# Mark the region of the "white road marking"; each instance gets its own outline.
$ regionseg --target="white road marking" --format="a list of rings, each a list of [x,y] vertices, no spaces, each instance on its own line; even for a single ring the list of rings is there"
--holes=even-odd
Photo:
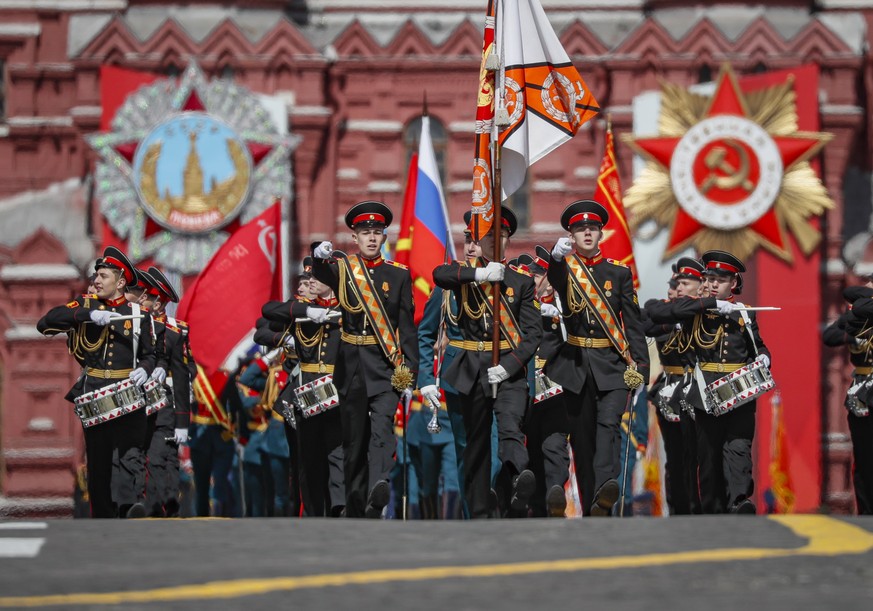
[[[0,523],[0,530],[42,530],[47,529],[48,524],[45,522],[7,522],[5,523]]]
[[[45,542],[45,538],[4,538],[0,537],[0,558],[32,558],[38,555],[42,546]]]

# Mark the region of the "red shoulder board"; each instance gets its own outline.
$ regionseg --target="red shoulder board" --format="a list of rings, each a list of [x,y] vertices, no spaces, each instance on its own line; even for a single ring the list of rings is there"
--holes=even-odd
[[[402,268],[400,269],[408,270],[407,266],[398,262],[392,260],[384,259],[385,263],[389,264],[395,267]]]
[[[79,307],[80,305],[78,301],[74,300],[66,304],[66,307],[73,309]]]

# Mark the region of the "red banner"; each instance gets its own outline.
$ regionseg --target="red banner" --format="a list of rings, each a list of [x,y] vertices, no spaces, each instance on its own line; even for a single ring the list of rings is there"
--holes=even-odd
[[[189,291],[184,294],[178,309],[178,318],[187,321],[190,327],[189,336],[193,358],[210,378],[219,369],[233,369],[236,365],[236,358],[250,347],[252,335],[263,304],[272,299],[280,299],[282,282],[280,232],[281,205],[278,201],[256,218],[238,229],[210,260]]]

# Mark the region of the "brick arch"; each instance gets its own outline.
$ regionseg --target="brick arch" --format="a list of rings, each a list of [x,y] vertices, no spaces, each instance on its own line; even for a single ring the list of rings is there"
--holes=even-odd
[[[679,42],[675,52],[696,55],[702,53],[708,53],[715,57],[729,55],[734,49],[735,45],[730,42],[725,35],[713,22],[707,18],[699,21]]]
[[[213,29],[205,39],[199,44],[199,55],[222,57],[230,56],[247,55],[252,53],[252,44],[233,21],[227,18]]]
[[[679,44],[665,28],[652,19],[647,19],[635,30],[624,39],[612,52],[615,55],[643,56],[647,54],[666,55],[674,55]]]
[[[738,53],[742,51],[744,54],[755,55],[755,61],[748,65],[753,65],[765,57],[773,58],[783,56],[790,53],[787,43],[774,28],[771,23],[762,17],[758,17],[743,33],[734,44],[734,52]]]
[[[160,27],[145,43],[139,51],[144,54],[155,54],[164,57],[173,52],[183,58],[189,55],[194,55],[198,54],[198,48],[181,25],[172,18],[164,22]],[[188,61],[183,61],[182,68],[186,65]]]
[[[377,42],[363,26],[360,22],[356,19],[337,37],[333,44],[337,52],[340,57],[376,57],[384,54],[383,50]]]
[[[601,57],[607,53],[608,49],[593,32],[589,29],[587,25],[578,19],[563,30],[559,38],[563,47],[571,58],[575,56],[586,56]]]
[[[389,56],[395,57],[410,56],[426,56],[436,54],[436,49],[430,40],[411,19],[407,19],[407,21],[403,24],[385,50]]]
[[[452,33],[438,48],[438,52],[442,55],[453,57],[460,57],[469,56],[480,58],[482,54],[483,36],[482,30],[476,28],[468,18],[462,22]]]
[[[821,21],[813,20],[792,39],[787,46],[793,53],[807,61],[815,53],[819,53],[823,56],[850,56],[855,57],[855,52],[850,48],[825,25]]]
[[[257,54],[269,54],[286,53],[291,56],[307,56],[318,55],[317,51],[294,24],[284,18],[271,30],[263,36],[261,40],[254,47],[253,52]]]
[[[109,57],[123,57],[127,53],[136,51],[142,44],[128,28],[124,21],[119,17],[115,17],[79,53],[78,57],[84,59],[101,59]]]

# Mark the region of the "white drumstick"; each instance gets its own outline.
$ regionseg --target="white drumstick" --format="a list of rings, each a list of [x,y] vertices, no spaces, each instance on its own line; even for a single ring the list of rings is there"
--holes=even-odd
[[[334,311],[328,314],[327,317],[329,319],[333,319],[341,317],[341,312]],[[307,317],[302,317],[296,318],[294,320],[295,323],[300,322],[314,322],[313,320]]]
[[[763,306],[738,306],[733,308],[734,311],[781,311],[781,307]],[[709,311],[718,311],[718,308],[710,308]]]
[[[110,318],[110,322],[118,321],[131,320],[135,319],[144,318],[144,315],[122,315],[115,317]],[[83,322],[83,324],[93,323],[95,321],[89,320]]]

